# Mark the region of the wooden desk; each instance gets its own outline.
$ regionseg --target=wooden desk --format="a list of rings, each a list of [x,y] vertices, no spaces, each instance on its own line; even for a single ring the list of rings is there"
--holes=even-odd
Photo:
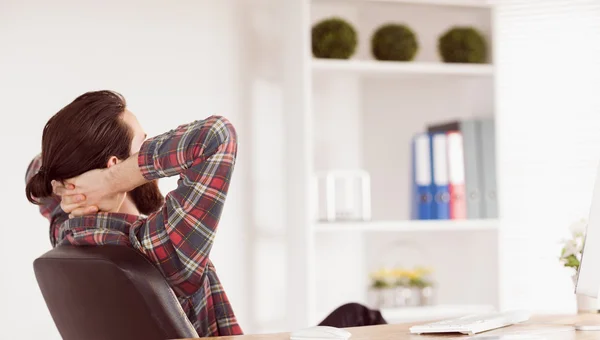
[[[573,325],[576,324],[600,324],[600,314],[582,314],[584,315],[560,316],[539,316],[533,318],[528,322],[499,329],[478,334],[472,339],[475,340],[479,337],[494,335],[505,335],[524,334],[539,335],[541,339],[554,340],[600,340],[600,331],[575,331]],[[460,339],[466,340],[470,336],[453,334],[439,336],[425,335],[414,335],[409,333],[409,328],[414,324],[400,324],[398,325],[390,325],[354,328],[347,328],[353,334],[349,340],[403,340]],[[289,333],[279,333],[277,334],[249,335],[234,337],[227,337],[211,338],[209,339],[232,340],[289,340]]]

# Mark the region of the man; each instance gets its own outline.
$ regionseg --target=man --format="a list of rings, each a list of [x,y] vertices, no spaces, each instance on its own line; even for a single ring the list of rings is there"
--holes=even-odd
[[[53,246],[66,245],[120,245],[132,247],[151,260],[164,276],[175,293],[183,309],[200,336],[238,335],[242,332],[209,256],[226,197],[236,158],[237,146],[235,129],[226,118],[214,116],[178,127],[148,140],[134,114],[128,111],[123,96],[110,91],[98,91],[84,94],[62,109],[49,120],[44,129],[42,141],[42,153],[31,162],[27,172],[26,195],[32,203],[39,204],[41,213],[50,221],[50,239]],[[163,198],[156,183],[157,178],[180,175],[177,188]]]

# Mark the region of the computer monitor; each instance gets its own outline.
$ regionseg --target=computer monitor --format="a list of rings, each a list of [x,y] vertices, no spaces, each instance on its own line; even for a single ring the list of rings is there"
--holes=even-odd
[[[596,298],[598,297],[600,288],[600,166],[597,172],[588,222],[581,260],[577,276],[575,293]]]

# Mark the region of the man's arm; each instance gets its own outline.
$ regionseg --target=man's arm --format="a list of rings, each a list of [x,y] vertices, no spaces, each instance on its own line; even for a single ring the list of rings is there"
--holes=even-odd
[[[166,196],[163,208],[149,216],[143,223],[132,228],[129,233],[132,246],[151,258],[179,296],[187,296],[196,292],[199,287],[214,239],[217,226],[224,204],[234,166],[237,149],[236,132],[230,122],[223,117],[213,116],[201,121],[196,121],[145,141],[139,153],[118,164],[106,169],[95,169],[67,181],[74,189],[59,188],[63,199],[77,195],[85,195],[86,201],[79,204],[79,210],[96,206],[102,211],[111,211],[119,205],[118,193],[127,192],[138,186],[155,179],[179,175],[178,187]]]
[[[138,154],[138,167],[142,177],[129,177],[128,185],[134,185],[159,178],[180,175],[177,188],[166,195],[164,208],[149,216],[145,223],[130,232],[130,239],[133,246],[154,260],[163,274],[176,290],[178,296],[189,296],[198,290],[206,266],[226,197],[235,161],[237,150],[236,132],[230,122],[223,117],[213,116],[205,120],[181,126],[176,129],[146,141]],[[126,173],[136,173],[132,170],[126,171],[128,163],[114,170],[122,170]]]
[[[39,210],[42,215],[49,220],[51,224],[50,233],[50,237],[52,245],[55,246],[55,230],[54,226],[58,225],[68,218],[68,215],[61,209],[60,205],[61,201],[59,196],[53,195],[49,197],[36,199],[40,203]],[[38,154],[29,164],[26,174],[26,184],[37,173],[42,165],[41,154]]]

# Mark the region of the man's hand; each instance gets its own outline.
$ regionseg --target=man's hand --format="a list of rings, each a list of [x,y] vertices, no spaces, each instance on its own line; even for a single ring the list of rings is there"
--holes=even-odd
[[[63,185],[62,183],[56,181],[52,181],[53,193],[61,197],[61,207],[63,211],[69,215],[69,217],[80,216],[88,214],[93,214],[98,212],[98,208],[95,206],[85,206],[86,202],[86,198],[83,194],[69,195],[65,195],[66,190],[73,190],[74,186],[70,184]]]
[[[61,196],[61,208],[72,217],[101,211],[110,212],[117,212],[126,196],[126,192],[116,192],[111,184],[109,169],[96,169],[87,172],[79,176],[67,180],[63,183],[52,181],[53,189],[55,194]]]
[[[61,206],[65,212],[70,213],[70,216],[79,216],[89,213],[94,213],[98,211],[109,212],[118,212],[128,192],[139,186],[149,182],[143,177],[138,164],[138,154],[135,153],[122,162],[108,168],[91,170],[76,177],[64,181],[64,183],[53,181],[52,185],[55,194],[61,196],[62,200]]]

